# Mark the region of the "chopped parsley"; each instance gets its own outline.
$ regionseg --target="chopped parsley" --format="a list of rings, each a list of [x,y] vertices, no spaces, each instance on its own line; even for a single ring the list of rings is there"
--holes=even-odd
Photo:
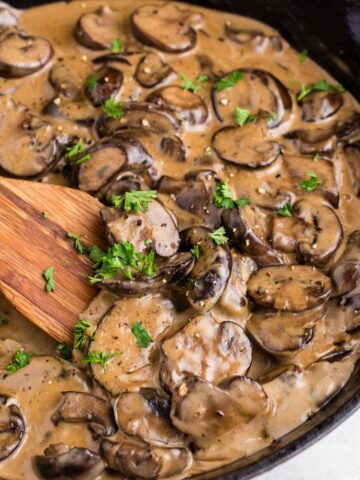
[[[108,117],[114,119],[116,119],[120,117],[124,114],[123,107],[123,102],[119,102],[117,101],[113,98],[108,98],[103,105],[103,110],[107,116]]]
[[[286,202],[282,207],[277,210],[277,214],[281,216],[288,217],[292,217],[292,206],[290,202]]]
[[[117,54],[115,53],[120,53],[123,49],[123,44],[121,40],[117,38],[118,39],[114,39],[111,43],[111,52]]]
[[[313,160],[316,161],[321,159],[321,157],[319,153],[315,153],[313,156]]]
[[[80,320],[75,324],[73,332],[74,332],[74,348],[82,350],[84,347],[84,342],[86,337],[91,338],[91,334],[90,336],[87,331],[91,326],[91,324],[85,320]]]
[[[218,208],[226,208],[231,209],[235,207],[243,207],[249,204],[249,199],[242,199],[234,200],[230,188],[226,181],[222,181],[217,184],[213,197],[213,201],[214,205]]]
[[[126,212],[140,213],[142,209],[143,210],[147,210],[150,204],[157,196],[157,192],[154,190],[150,190],[146,191],[133,191],[127,192],[123,195],[116,195],[112,197],[112,203],[116,209],[122,208]]]
[[[118,352],[113,354],[107,354],[103,352],[88,352],[84,358],[82,360],[84,363],[89,364],[98,364],[105,368],[106,363],[117,355],[118,355],[122,354],[122,352]]]
[[[89,92],[93,92],[97,85],[97,80],[95,75],[94,74],[90,74],[87,79],[85,85],[85,89]]]
[[[4,315],[0,314],[0,326],[6,325],[10,322],[8,320]]]
[[[202,85],[201,84],[205,83],[209,80],[207,75],[200,75],[196,78],[194,82],[184,75],[184,74],[180,73],[178,78],[182,80],[180,87],[180,88],[184,90],[188,90],[194,93],[202,89]]]
[[[252,123],[256,120],[256,116],[252,115],[250,111],[245,109],[242,109],[238,107],[236,107],[234,111],[234,116],[235,122],[238,126],[242,126],[247,123]]]
[[[56,350],[62,358],[63,358],[70,361],[72,360],[72,350],[71,346],[66,343],[59,343],[56,348]]]
[[[48,214],[49,215],[47,211],[43,211],[42,214],[42,215],[44,218],[48,218]]]
[[[91,159],[91,155],[90,154],[86,154],[84,147],[84,143],[82,138],[80,138],[77,143],[69,147],[66,147],[66,152],[65,156],[67,160],[74,161],[75,165],[79,165]]]
[[[241,80],[242,80],[243,76],[242,72],[239,70],[235,70],[235,71],[231,73],[227,76],[226,77],[219,80],[213,85],[213,89],[217,91],[225,90],[234,86]]]
[[[307,49],[303,49],[300,53],[298,59],[299,57],[299,62],[303,63],[308,57],[308,51]]]
[[[147,276],[151,277],[157,272],[158,268],[154,259],[154,252],[152,251],[143,257],[140,253],[135,251],[134,245],[128,241],[113,244],[106,253],[95,246],[91,247],[89,253],[90,258],[94,263],[93,267],[96,273],[95,277],[89,277],[89,283],[94,284],[113,277],[120,270],[128,280],[133,280],[133,270],[141,272]]]
[[[263,118],[266,123],[270,123],[268,122],[273,121],[277,120],[277,116],[278,117],[276,112],[272,112],[268,114],[265,114],[263,117]]]
[[[206,157],[210,157],[212,154],[212,150],[210,146],[209,146],[205,148],[204,152],[204,156]]]
[[[301,83],[301,92],[298,94],[297,99],[299,101],[303,100],[306,96],[310,94],[311,92],[316,91],[332,92],[336,91],[341,94],[345,92],[344,88],[342,86],[338,85],[329,84],[326,80],[323,79],[318,82],[314,83],[313,83],[308,86],[307,86],[303,83]]]
[[[14,355],[12,362],[10,363],[6,366],[6,370],[10,375],[29,364],[31,358],[36,354],[32,353],[27,353],[23,350],[21,349],[17,349]]]
[[[216,245],[221,245],[227,243],[228,239],[228,238],[225,233],[225,230],[223,226],[222,226],[210,233],[209,232],[209,236],[213,241]]]
[[[81,254],[83,254],[86,252],[86,248],[82,245],[81,240],[80,242],[81,235],[76,234],[68,232],[66,235],[66,237],[74,240],[74,246],[77,252]]]
[[[195,244],[193,248],[190,249],[190,251],[193,255],[195,259],[195,261],[198,261],[200,257],[200,248],[198,244]]]
[[[45,290],[48,292],[53,292],[55,291],[54,272],[54,267],[48,267],[43,273],[43,278],[44,278],[46,282],[45,286]]]
[[[137,343],[140,348],[147,348],[150,344],[154,342],[147,330],[143,327],[141,322],[137,322],[132,325],[131,330],[135,337]]]
[[[305,179],[300,182],[299,185],[304,191],[309,192],[313,191],[320,183],[318,177],[315,173],[311,172],[307,173],[308,179]]]

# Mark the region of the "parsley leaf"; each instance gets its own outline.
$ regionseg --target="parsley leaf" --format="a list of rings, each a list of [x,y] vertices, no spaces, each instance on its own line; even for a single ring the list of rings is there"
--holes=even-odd
[[[204,152],[204,156],[207,157],[211,157],[212,153],[212,150],[210,146],[209,146],[205,148]]]
[[[303,49],[300,53],[298,59],[299,57],[299,62],[303,63],[308,57],[308,51],[307,49]]]
[[[221,245],[227,243],[228,239],[228,238],[225,233],[225,230],[223,226],[222,226],[217,229],[210,233],[209,232],[209,237],[213,240],[216,245]]]
[[[5,318],[5,316],[1,314],[0,315],[0,326],[7,325],[9,322],[7,318]]]
[[[132,325],[131,330],[135,337],[137,343],[140,348],[147,348],[150,344],[154,342],[154,341],[149,334],[147,330],[143,327],[141,322],[137,322]]]
[[[91,159],[91,155],[89,154],[85,154],[84,144],[82,138],[80,138],[76,144],[65,148],[66,153],[64,157],[68,160],[74,161],[75,165],[79,165]]]
[[[320,183],[318,177],[315,173],[311,172],[310,171],[307,175],[309,179],[305,179],[300,182],[299,185],[304,191],[310,192],[314,190]]]
[[[213,88],[214,90],[219,91],[227,89],[232,87],[236,85],[239,81],[243,79],[243,75],[241,71],[239,70],[235,70],[235,71],[231,73],[226,77],[221,79],[215,83],[214,82]]]
[[[35,354],[33,353],[27,353],[23,350],[21,349],[17,349],[14,355],[12,362],[10,363],[6,366],[6,370],[10,375],[14,373],[18,370],[28,365],[31,359]]]
[[[253,116],[249,110],[243,109],[236,107],[234,111],[234,116],[235,122],[238,126],[242,126],[247,123],[252,123],[257,119],[254,115]]]
[[[140,213],[141,210],[147,210],[151,202],[157,197],[157,193],[155,190],[141,191],[136,191],[132,190],[134,191],[127,192],[123,195],[116,195],[112,197],[112,203],[115,208],[122,208],[126,212]]]
[[[55,291],[54,273],[54,267],[48,267],[43,273],[43,278],[45,279],[46,283],[45,288],[47,292],[51,292]]]
[[[43,211],[42,214],[42,215],[44,218],[48,218],[48,212],[47,211]]]
[[[119,352],[112,354],[107,354],[103,352],[88,352],[86,356],[82,359],[83,362],[87,364],[100,364],[104,369],[106,363],[117,355],[123,354],[121,353],[123,352]]]
[[[193,82],[187,77],[183,74],[181,73],[179,74],[179,78],[183,81],[181,85],[180,84],[180,88],[184,90],[188,90],[194,93],[202,89],[202,85],[198,85],[204,83],[208,81],[208,76],[206,75],[200,75],[196,78],[194,82]]]
[[[71,361],[72,359],[72,350],[71,346],[66,343],[59,343],[56,348],[56,350],[59,354],[62,357],[67,360]]]
[[[226,181],[222,181],[217,184],[213,197],[213,201],[214,205],[218,208],[226,208],[231,209],[236,206],[243,207],[249,204],[249,199],[243,199],[233,200],[232,193]]]
[[[196,263],[199,260],[200,256],[200,248],[198,244],[195,244],[193,248],[190,249],[190,251],[193,255],[195,259]]]
[[[326,79],[323,79],[318,82],[314,83],[313,83],[306,87],[304,83],[301,84],[301,92],[297,95],[297,100],[300,101],[303,99],[312,92],[315,91],[333,92],[336,91],[341,94],[345,92],[344,88],[342,86],[338,85],[329,84]]]
[[[77,252],[81,254],[84,254],[86,250],[85,248],[80,241],[81,235],[76,234],[68,232],[66,235],[67,237],[74,240],[74,245]]]
[[[246,206],[250,203],[250,200],[245,198],[242,198],[234,201],[235,205],[236,206],[240,208],[242,208]]]
[[[143,259],[142,266],[142,271],[146,276],[151,277],[155,274],[158,268],[154,260],[154,251],[150,251]]]
[[[272,112],[268,114],[265,114],[263,117],[263,118],[266,123],[270,123],[268,122],[273,121],[277,120],[277,116],[278,117],[276,112]]]
[[[87,331],[91,326],[91,324],[85,320],[80,320],[75,324],[73,332],[74,332],[74,348],[82,350],[84,347],[84,342],[86,337],[91,338],[91,335],[88,334]]]
[[[292,206],[290,202],[286,202],[282,207],[277,210],[277,214],[281,216],[288,217],[292,217]]]
[[[117,54],[115,53],[120,53],[123,49],[123,44],[121,40],[117,38],[118,39],[114,39],[111,43],[111,52]]]
[[[103,105],[103,109],[108,118],[116,119],[120,117],[124,114],[123,106],[123,102],[119,102],[117,101],[113,98],[108,98]]]
[[[90,74],[87,79],[85,85],[85,89],[89,92],[93,92],[97,85],[97,80],[95,75],[94,74]]]
[[[313,156],[313,160],[316,161],[320,159],[321,159],[321,157],[319,153],[315,153]]]

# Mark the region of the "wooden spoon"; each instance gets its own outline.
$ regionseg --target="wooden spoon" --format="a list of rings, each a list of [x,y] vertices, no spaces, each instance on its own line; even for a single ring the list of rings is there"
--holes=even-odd
[[[83,245],[97,245],[104,248],[105,242],[104,230],[99,213],[102,203],[84,192],[60,186],[20,180],[0,178],[0,290],[20,313],[57,341],[71,343],[73,326],[78,320],[78,315],[96,294],[96,288],[89,285],[87,277],[92,274],[91,263],[87,256],[78,254],[74,247],[74,241],[65,236],[69,232],[82,235]],[[46,292],[43,272],[49,267],[54,267],[55,292]]]

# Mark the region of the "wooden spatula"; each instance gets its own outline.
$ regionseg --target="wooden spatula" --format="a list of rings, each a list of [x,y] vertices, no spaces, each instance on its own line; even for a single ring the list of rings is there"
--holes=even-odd
[[[65,236],[69,232],[81,235],[85,245],[97,245],[104,248],[104,231],[99,214],[101,204],[94,198],[84,192],[60,186],[20,180],[0,178],[0,289],[18,311],[54,339],[61,342],[71,342],[73,326],[78,320],[78,315],[96,293],[96,288],[89,285],[87,278],[92,273],[91,264],[86,255],[80,255],[74,248],[74,242]],[[54,267],[55,292],[46,292],[43,273],[48,267]]]

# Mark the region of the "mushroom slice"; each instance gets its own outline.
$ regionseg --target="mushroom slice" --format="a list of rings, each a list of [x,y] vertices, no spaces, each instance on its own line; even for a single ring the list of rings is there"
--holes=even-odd
[[[81,44],[86,47],[93,50],[102,50],[111,48],[112,41],[120,36],[120,26],[114,17],[114,11],[107,7],[102,7],[94,13],[87,13],[81,16],[76,24],[75,35],[76,40]]]
[[[357,142],[360,138],[360,112],[353,112],[349,117],[345,119],[345,121],[337,125],[336,134],[337,137],[340,142],[346,142],[350,143]]]
[[[211,314],[199,315],[194,318],[176,333],[162,343],[162,350],[165,357],[161,370],[161,380],[168,390],[172,391],[182,383],[187,376],[196,376],[212,383],[217,384],[225,378],[236,375],[246,374],[252,361],[252,349],[251,344],[243,330],[238,324],[228,321],[217,323]]]
[[[94,88],[90,88],[87,86],[85,86],[85,94],[94,107],[99,107],[106,102],[109,98],[115,97],[119,91],[123,82],[123,73],[119,70],[115,68],[107,66],[105,66],[94,72],[94,78],[96,81]]]
[[[296,353],[307,345],[313,338],[315,322],[324,316],[326,309],[322,306],[315,309],[297,313],[284,312],[260,311],[254,313],[246,325],[246,330],[265,351],[275,355],[286,355]]]
[[[181,248],[185,250],[192,250],[196,245],[199,251],[199,255],[191,272],[191,283],[186,286],[187,293],[186,295],[189,302],[195,309],[202,313],[209,311],[216,303],[224,291],[230,276],[232,267],[232,260],[230,252],[226,245],[216,245],[209,236],[211,230],[204,227],[193,227],[181,232]]]
[[[299,187],[300,181],[307,180],[310,172],[316,174],[318,181],[318,186],[310,193],[322,195],[329,203],[335,207],[338,207],[339,201],[339,191],[335,176],[334,167],[333,163],[327,160],[321,159],[314,161],[313,159],[299,156],[284,156],[283,159],[285,167],[289,173],[294,183],[294,188],[298,194],[304,195],[307,193]]]
[[[331,275],[336,288],[336,293],[340,295],[347,293],[356,288],[360,280],[360,230],[356,230],[350,234],[343,254],[332,270]]]
[[[136,190],[146,190],[147,186],[143,182],[140,176],[133,172],[127,172],[125,171],[121,173],[113,180],[101,190],[98,193],[99,198],[103,200],[106,205],[112,205],[112,197],[118,195],[122,195],[128,192]]]
[[[53,54],[53,50],[49,41],[43,38],[34,36],[28,36],[20,32],[9,30],[9,32],[2,36],[0,40],[0,75],[9,78],[17,78],[29,75],[38,71],[46,65]]]
[[[173,53],[180,53],[191,49],[195,46],[197,37],[195,29],[201,26],[203,15],[188,8],[169,2],[161,5],[145,5],[135,10],[131,17],[131,25],[134,36],[141,42],[145,44],[166,52]]]
[[[150,88],[154,87],[163,81],[170,76],[173,72],[172,67],[168,64],[163,62],[159,56],[156,52],[150,52],[143,56],[137,66],[134,78],[140,83],[140,85],[146,88]]]
[[[140,272],[134,274],[132,281],[121,272],[116,273],[112,278],[106,279],[101,282],[101,287],[119,296],[137,296],[161,290],[167,287],[178,283],[188,276],[192,269],[194,264],[194,260],[192,254],[188,252],[181,252],[173,255],[167,258],[161,258],[156,261],[157,270],[152,276],[148,276],[144,273]]]
[[[201,97],[190,91],[177,86],[167,86],[152,92],[147,96],[146,101],[153,103],[159,106],[164,106],[177,113],[182,120],[187,122],[191,125],[204,124],[208,117],[208,110],[205,102]]]
[[[226,209],[223,214],[223,218],[227,231],[241,252],[245,253],[251,257],[256,263],[262,266],[271,265],[282,263],[282,258],[279,252],[272,249],[270,244],[267,239],[269,235],[269,218],[267,214],[256,206],[250,205],[240,208]]]
[[[110,403],[105,400],[90,393],[70,391],[62,392],[62,402],[59,408],[52,417],[53,422],[57,424],[62,421],[74,423],[81,422],[89,422],[91,428],[97,435],[106,436],[112,436],[116,431],[116,426],[112,407]]]
[[[72,68],[68,66],[65,62],[57,62],[51,69],[49,73],[49,81],[55,90],[69,99],[73,100],[77,99],[80,95],[81,91],[78,78],[74,73]]]
[[[184,439],[182,434],[173,427],[169,419],[170,409],[169,400],[156,390],[147,388],[145,389],[140,389],[139,392],[123,392],[118,398],[114,407],[118,424],[122,431],[129,435],[134,435],[139,437],[151,445],[171,447],[178,447],[184,445]]]
[[[343,99],[341,94],[336,91],[329,92],[317,91],[313,91],[302,100],[298,102],[302,109],[302,120],[306,122],[315,122],[327,119],[335,114],[343,105]]]
[[[78,480],[96,480],[103,472],[106,466],[100,455],[86,448],[71,448],[64,444],[52,444],[44,450],[44,455],[39,455],[35,457],[35,462],[36,466],[43,478],[50,480],[65,480],[69,479]]]
[[[232,87],[221,90],[212,89],[212,101],[214,110],[217,117],[221,122],[233,123],[234,112],[234,108],[238,107],[249,110],[256,115],[262,112],[266,112],[269,114],[276,114],[276,117],[267,122],[268,128],[274,128],[287,120],[292,110],[292,100],[286,87],[274,76],[270,73],[259,69],[243,69],[241,68],[225,74],[219,79],[224,79],[236,71],[241,71],[242,75],[242,79]]]
[[[291,131],[285,134],[283,138],[289,141],[294,149],[301,154],[319,154],[332,155],[336,149],[337,141],[334,128],[329,128],[327,129],[300,129]]]
[[[0,168],[8,174],[17,177],[34,177],[46,173],[60,158],[66,138],[66,136],[56,136],[55,130],[51,124],[35,116],[22,104],[17,104],[11,99],[5,96],[0,96],[0,134],[2,141],[0,156]]]
[[[240,167],[257,168],[270,166],[278,158],[281,152],[280,145],[272,140],[267,140],[266,133],[266,128],[260,122],[245,125],[241,127],[234,127],[230,126],[222,128],[215,133],[212,139],[212,145],[217,155],[223,160],[234,164]]]
[[[107,463],[111,469],[121,473],[126,478],[132,478],[151,479],[172,477],[179,474],[185,470],[189,463],[190,454],[186,449],[170,448],[151,447],[147,445],[127,442],[116,442],[108,440],[104,440],[101,445],[101,452]]]
[[[94,124],[96,112],[93,106],[82,96],[75,100],[70,99],[60,95],[61,96],[56,96],[47,102],[42,109],[42,114],[58,120],[65,120],[76,123],[84,127],[90,127]]]
[[[101,210],[101,216],[106,225],[107,236],[110,243],[119,243],[130,239],[136,251],[141,252],[149,249],[147,243],[151,243],[151,247],[157,255],[164,257],[170,257],[177,252],[180,241],[178,230],[173,217],[170,213],[159,200],[153,200],[149,205],[147,210],[139,213],[130,213],[110,207],[106,207]]]
[[[10,9],[2,7],[0,7],[0,28],[7,27],[14,27],[18,24],[18,20],[14,13]]]
[[[324,267],[330,263],[334,257],[340,245],[343,238],[343,230],[338,217],[333,209],[327,206],[306,199],[302,199],[293,206],[293,218],[276,216],[273,220],[272,225],[272,245],[277,248],[286,252],[297,252],[299,259],[305,263],[309,263],[318,267]]]
[[[270,37],[260,30],[235,27],[231,22],[225,22],[225,35],[231,40],[241,45],[247,46],[251,46],[257,49],[261,49],[265,47],[269,41],[271,45],[275,51],[281,51],[283,47],[280,37],[274,35]]]
[[[348,165],[351,177],[354,193],[360,198],[360,140],[352,144],[349,144],[344,147],[344,152],[346,161]]]
[[[20,444],[25,432],[25,421],[19,408],[11,402],[11,398],[5,395],[0,394],[0,462],[4,460],[12,454],[17,449]]]
[[[298,312],[315,307],[327,301],[331,293],[331,280],[319,270],[314,267],[302,265],[275,265],[277,266],[263,267],[252,274],[248,282],[248,295],[259,305],[265,308],[273,308],[279,310],[294,312]]]
[[[219,387],[229,393],[229,395],[239,403],[239,407],[242,413],[250,417],[254,417],[260,415],[264,415],[269,409],[270,403],[266,394],[261,385],[249,377],[241,376],[233,376],[235,377],[230,377],[222,381],[219,385]]]

